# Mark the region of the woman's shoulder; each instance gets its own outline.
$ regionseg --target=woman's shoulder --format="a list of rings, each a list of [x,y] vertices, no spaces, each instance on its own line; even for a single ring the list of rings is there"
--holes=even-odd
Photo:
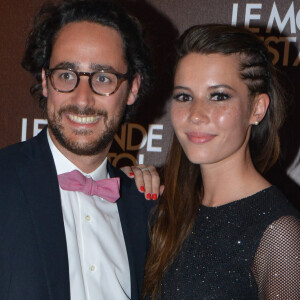
[[[285,196],[277,187],[272,185],[249,196],[218,207],[208,207],[201,205],[200,208],[200,218],[212,218],[217,222],[223,223],[229,221],[240,227],[252,228],[261,226],[262,231],[267,226],[276,220],[284,216],[292,216],[300,219],[300,214]]]
[[[208,207],[201,205],[202,211],[204,213],[217,214],[228,214],[232,216],[242,220],[247,219],[263,219],[267,217],[274,218],[278,218],[285,215],[291,215],[300,216],[299,212],[296,210],[292,204],[285,196],[276,186],[272,185],[251,195],[246,197],[226,204],[221,206],[215,207]]]
[[[300,214],[280,190],[275,186],[270,186],[250,196],[231,203],[226,208],[228,215],[230,215],[237,225],[237,227],[243,228],[247,231],[251,231],[259,236],[265,231],[267,227],[277,220],[286,217],[286,218],[291,217],[300,220]]]
[[[254,211],[252,212],[256,214],[260,212],[263,215],[273,218],[277,219],[284,216],[289,215],[299,217],[299,213],[281,191],[275,186],[271,186],[249,197],[248,202],[249,207],[249,211]],[[244,203],[246,207],[247,205],[246,200]]]
[[[275,186],[271,186],[247,198],[242,200],[240,208],[241,215],[241,224],[251,236],[256,237],[257,243],[266,232],[279,234],[280,230],[287,230],[291,232],[295,231],[295,227],[299,226],[300,214],[293,206],[280,190]]]

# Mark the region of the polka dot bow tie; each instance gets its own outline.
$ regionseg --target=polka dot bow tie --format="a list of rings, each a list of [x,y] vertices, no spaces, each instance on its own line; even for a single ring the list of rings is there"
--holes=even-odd
[[[112,203],[116,201],[120,196],[119,192],[120,184],[120,178],[118,177],[107,179],[100,180],[96,181],[83,175],[82,173],[77,170],[72,171],[58,175],[58,179],[60,187],[64,190],[73,191],[79,191],[84,193],[87,195],[96,195]]]

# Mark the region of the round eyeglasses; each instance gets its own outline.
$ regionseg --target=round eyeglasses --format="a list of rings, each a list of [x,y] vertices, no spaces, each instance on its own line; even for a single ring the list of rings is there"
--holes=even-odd
[[[64,93],[68,93],[73,91],[78,85],[80,81],[80,76],[87,76],[89,77],[88,81],[91,88],[94,93],[104,96],[108,96],[116,92],[120,86],[122,82],[128,79],[128,74],[121,74],[121,73],[104,70],[97,71],[93,72],[78,72],[71,69],[59,68],[53,68],[51,69],[46,69],[45,71],[46,77],[50,78],[51,84],[55,90]]]

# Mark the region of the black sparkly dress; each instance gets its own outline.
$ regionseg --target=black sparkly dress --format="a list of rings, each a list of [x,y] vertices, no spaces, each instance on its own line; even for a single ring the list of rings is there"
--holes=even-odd
[[[272,186],[252,196],[218,207],[209,207],[201,206],[191,234],[185,242],[177,258],[164,275],[162,283],[162,299],[182,300],[205,299],[227,299],[300,299],[300,224],[298,212],[291,206],[283,195],[276,187]]]

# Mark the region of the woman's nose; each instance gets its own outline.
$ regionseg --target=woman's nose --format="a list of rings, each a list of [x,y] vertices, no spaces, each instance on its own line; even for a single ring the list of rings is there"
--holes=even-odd
[[[204,101],[200,100],[194,100],[194,101],[190,108],[190,112],[189,116],[190,120],[194,123],[207,122],[209,119],[209,109],[208,104],[205,103],[205,99]]]

